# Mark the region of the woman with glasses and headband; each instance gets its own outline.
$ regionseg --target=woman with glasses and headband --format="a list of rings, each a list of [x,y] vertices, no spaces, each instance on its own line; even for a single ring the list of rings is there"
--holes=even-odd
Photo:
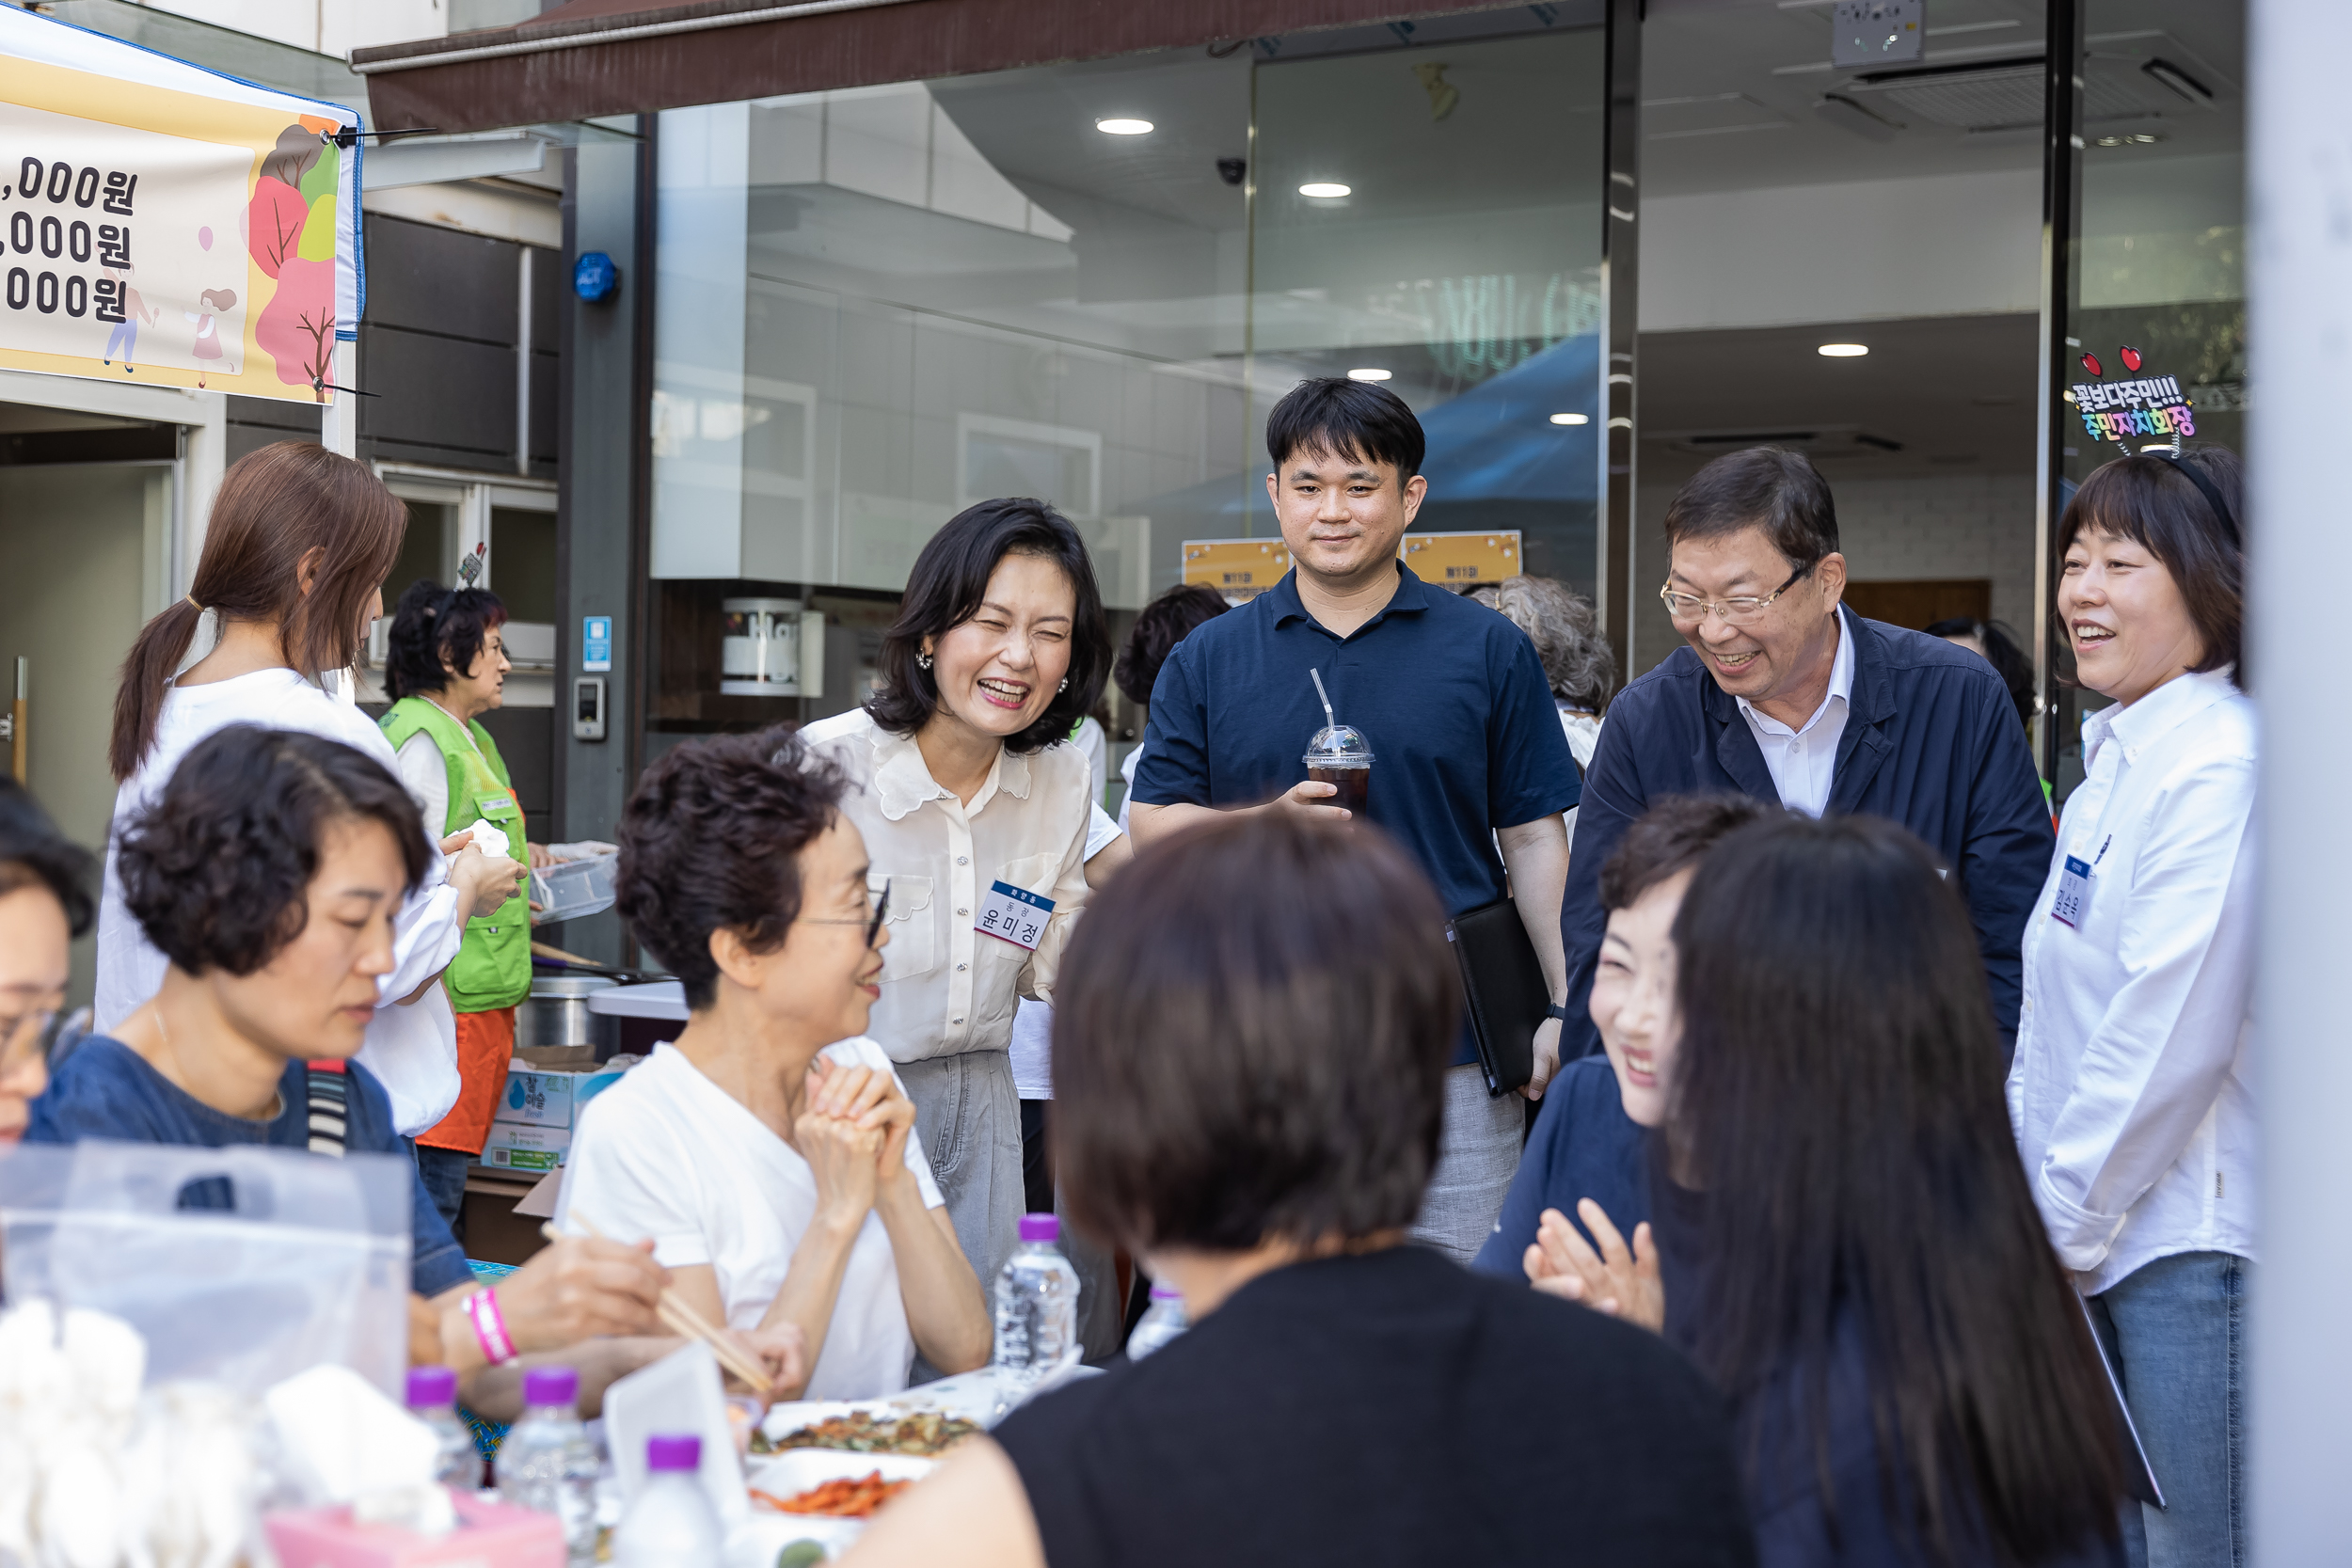
[[[1733,792],[1815,816],[1865,813],[1897,821],[1928,844],[1966,898],[2005,1053],[2020,1013],[2020,938],[2050,858],[2054,836],[2039,779],[2007,688],[1990,663],[1939,638],[1862,618],[1841,603],[1847,571],[1830,490],[1803,454],[1759,446],[1711,461],[1676,496],[1663,519],[1670,555],[1661,599],[1685,644],[1615,697],[1587,770],[1561,918],[1570,974],[1564,1060],[1598,1049],[1585,1008],[1607,919],[1597,891],[1598,871],[1628,827],[1664,796]]]
[[[47,1086],[47,1057],[56,1014],[65,999],[70,974],[70,942],[89,929],[96,911],[90,891],[94,863],[88,853],[64,837],[28,791],[9,778],[0,777],[0,1146],[19,1141],[28,1121],[30,1104]]]
[[[941,1371],[969,1370],[987,1362],[993,1330],[978,1282],[963,1255],[914,1131],[915,1112],[882,1047],[863,1036],[879,992],[891,890],[869,894],[867,848],[843,807],[845,781],[780,729],[679,745],[644,772],[619,826],[618,908],[641,943],[680,978],[691,1015],[684,1031],[585,1107],[567,1157],[556,1224],[569,1232],[651,1241],[675,1289],[707,1318],[747,1331],[795,1326],[806,1339],[809,1398],[868,1398],[903,1389],[917,1352]]]

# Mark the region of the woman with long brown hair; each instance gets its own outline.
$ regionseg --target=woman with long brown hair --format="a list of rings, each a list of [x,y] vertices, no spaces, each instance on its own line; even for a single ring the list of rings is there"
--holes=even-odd
[[[242,723],[316,734],[355,747],[396,772],[396,759],[381,730],[355,706],[324,689],[326,673],[351,666],[382,609],[380,586],[397,556],[406,524],[405,507],[364,467],[309,443],[278,443],[254,451],[229,467],[211,511],[204,545],[189,594],[146,624],[125,662],[117,699],[109,759],[119,786],[113,820],[120,826],[145,808],[192,746],[224,726]],[[453,1016],[434,981],[457,951],[466,917],[489,914],[512,895],[525,867],[487,857],[453,834],[428,860],[428,875],[399,914],[395,967],[380,985],[381,1004],[359,1057],[383,1083],[404,1134],[434,1125],[453,1102],[459,1088]],[[158,991],[168,965],[124,906],[111,834],[99,925],[95,1008],[98,1030],[110,1031]],[[191,667],[181,669],[206,614],[215,621],[214,643]]]

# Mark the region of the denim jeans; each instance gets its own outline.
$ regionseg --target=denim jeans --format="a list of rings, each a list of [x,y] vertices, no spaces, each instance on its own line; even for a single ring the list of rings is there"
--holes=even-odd
[[[2246,1323],[2251,1261],[2225,1252],[2194,1252],[2165,1257],[2136,1271],[2090,1302],[2093,1323],[2113,1363],[2167,1506],[2127,1504],[2123,1522],[2126,1549],[2134,1568],[2239,1568],[2246,1560],[2244,1497]]]
[[[447,1149],[420,1144],[412,1146],[424,1190],[450,1227],[453,1237],[463,1243],[462,1209],[468,1167],[476,1157],[462,1150]]]

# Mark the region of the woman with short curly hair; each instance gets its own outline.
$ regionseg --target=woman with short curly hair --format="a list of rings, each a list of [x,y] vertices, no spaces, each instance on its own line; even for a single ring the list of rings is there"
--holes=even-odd
[[[883,965],[888,892],[869,897],[865,842],[842,809],[844,780],[779,729],[681,744],[645,771],[619,827],[618,908],[640,942],[680,978],[691,1016],[685,1030],[585,1107],[566,1161],[558,1226],[650,1240],[683,1296],[707,1318],[748,1331],[797,1328],[809,1349],[809,1398],[869,1398],[903,1389],[918,1351],[940,1371],[968,1370],[986,1362],[993,1336],[988,1312],[914,1133],[915,1111],[881,1047],[864,1036]]]

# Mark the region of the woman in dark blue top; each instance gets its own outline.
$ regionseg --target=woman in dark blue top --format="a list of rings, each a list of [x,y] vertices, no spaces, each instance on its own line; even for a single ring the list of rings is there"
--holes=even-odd
[[[170,962],[161,990],[108,1037],[88,1038],[64,1062],[33,1111],[27,1141],[69,1144],[86,1136],[212,1148],[246,1142],[329,1154],[385,1153],[414,1163],[391,1122],[383,1088],[353,1056],[376,1008],[378,977],[392,971],[394,916],[424,870],[424,840],[412,800],[388,770],[355,749],[306,734],[231,726],[191,750],[151,809],[124,834],[118,858],[128,907]],[[596,1336],[649,1334],[665,1275],[644,1248],[567,1239],[496,1286],[494,1332],[457,1307],[477,1289],[457,1243],[420,1183],[414,1196],[412,1357],[453,1364],[463,1374]],[[609,1377],[670,1346],[649,1338],[616,1358],[609,1344],[581,1360]],[[468,1378],[469,1402],[498,1407],[506,1378]],[[794,1347],[760,1346],[783,1363]]]
[[[1674,922],[1676,1011],[1661,1137],[1651,1143],[1652,1227],[1636,1227],[1630,1250],[1595,1205],[1580,1215],[1604,1243],[1598,1256],[1574,1229],[1546,1223],[1539,1244],[1568,1275],[1541,1282],[1656,1328],[1688,1351],[1731,1398],[1764,1568],[1813,1565],[2074,1568],[2122,1561],[2120,1431],[2087,1319],[2044,1235],[2012,1143],[2001,1092],[2001,1054],[1966,910],[1926,847],[1899,826],[1861,816],[1824,821],[1785,816],[1741,829],[1699,862]]]

